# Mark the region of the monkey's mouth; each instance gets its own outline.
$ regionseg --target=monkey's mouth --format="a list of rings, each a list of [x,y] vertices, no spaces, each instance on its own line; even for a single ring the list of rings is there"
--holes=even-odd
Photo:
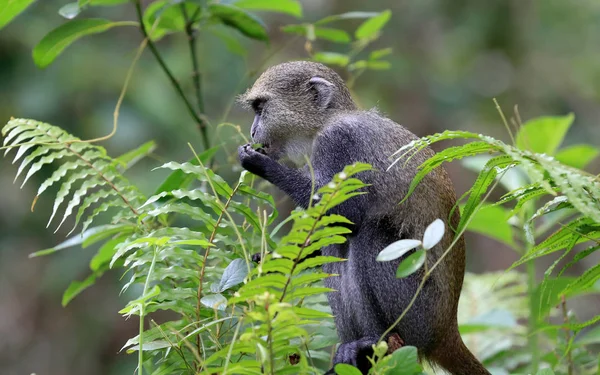
[[[265,155],[268,155],[269,153],[270,144],[266,143],[262,143],[261,145],[260,143],[256,149],[257,153],[258,152]]]

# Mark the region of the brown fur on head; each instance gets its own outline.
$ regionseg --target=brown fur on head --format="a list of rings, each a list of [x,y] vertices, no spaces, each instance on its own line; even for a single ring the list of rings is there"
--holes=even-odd
[[[271,67],[261,75],[250,89],[239,97],[238,101],[246,107],[255,110],[255,117],[251,131],[252,138],[255,143],[261,143],[268,149],[268,153],[277,158],[285,154],[294,154],[293,148],[298,148],[298,144],[306,140],[312,140],[317,132],[326,124],[328,118],[332,115],[332,111],[355,110],[356,106],[343,80],[336,72],[322,64],[305,61],[295,61],[281,64]]]

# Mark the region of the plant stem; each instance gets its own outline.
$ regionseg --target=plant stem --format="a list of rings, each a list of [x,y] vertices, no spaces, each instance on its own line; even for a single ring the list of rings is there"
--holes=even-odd
[[[571,345],[570,346],[572,335],[571,337],[571,332],[569,328],[565,328],[565,332],[567,344],[568,345],[567,350],[568,371],[568,375],[574,375],[574,365],[571,350],[570,351]],[[564,323],[566,326],[569,323],[568,312],[566,304],[566,299],[563,294],[561,297],[561,305]]]
[[[145,300],[140,303],[140,315],[138,346],[138,375],[143,375],[143,343],[144,321],[144,316]],[[153,257],[143,289],[142,297],[146,296],[149,286],[151,276],[155,267],[157,255],[158,251],[157,246],[154,246],[154,252]]]
[[[204,136],[208,122],[204,114],[196,112],[192,105],[186,96],[181,86],[165,63],[153,41],[151,39],[146,29],[146,27],[143,21],[143,14],[141,6],[141,0],[136,0],[135,3],[136,12],[140,23],[140,28],[143,35],[148,40],[148,47],[156,59],[162,69],[168,77],[175,89],[177,93],[183,101],[190,115],[196,122],[203,136],[204,147],[208,148],[208,139]]]
[[[192,78],[195,90],[195,93],[197,101],[197,107],[200,113],[204,113],[204,105],[201,87],[201,76],[199,71],[196,44],[196,40],[193,26],[195,15],[191,18],[189,17],[184,3],[182,3],[181,6],[182,13],[186,24],[185,27],[185,31],[187,36],[190,52],[193,71],[192,72]],[[210,141],[208,137],[206,126],[198,126],[203,140],[203,145],[205,150],[210,148]]]
[[[530,315],[528,327],[528,344],[531,356],[531,372],[535,374],[537,372],[539,364],[539,355],[537,329],[537,322],[534,317],[537,309],[539,308],[535,300],[534,295],[536,287],[536,267],[534,261],[529,261],[526,266],[528,278],[527,285],[527,291],[529,302],[529,315]],[[528,249],[530,248],[528,244]]]

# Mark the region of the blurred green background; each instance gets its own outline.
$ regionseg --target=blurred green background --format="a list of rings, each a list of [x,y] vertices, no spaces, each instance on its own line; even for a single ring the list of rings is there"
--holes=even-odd
[[[461,129],[485,133],[505,140],[509,138],[491,99],[495,96],[507,113],[517,104],[523,120],[542,115],[576,114],[576,121],[565,144],[584,143],[600,145],[600,3],[596,0],[563,1],[496,0],[412,1],[372,0],[303,0],[304,20],[313,21],[328,15],[357,10],[378,11],[391,8],[393,16],[373,48],[393,47],[390,71],[368,71],[359,78],[354,88],[358,100],[365,108],[376,106],[395,121],[421,136],[448,129]],[[28,253],[60,243],[70,228],[64,228],[54,235],[46,226],[51,200],[41,197],[33,214],[29,209],[37,187],[33,180],[19,190],[20,181],[13,185],[16,168],[9,157],[0,161],[0,374],[132,374],[136,359],[118,351],[126,340],[136,334],[137,322],[123,320],[117,312],[127,299],[118,297],[120,274],[110,273],[63,309],[60,296],[71,280],[85,278],[91,250],[64,251],[47,258],[28,259]],[[56,11],[69,1],[40,0],[0,32],[0,122],[5,123],[11,116],[33,118],[63,127],[85,140],[110,133],[114,107],[136,49],[143,37],[135,27],[122,27],[78,41],[45,70],[35,68],[30,51],[45,34],[65,21]],[[115,156],[152,139],[159,144],[154,156],[138,164],[128,175],[147,193],[153,191],[164,176],[164,172],[146,172],[163,160],[182,160],[191,157],[187,142],[201,150],[201,140],[196,127],[149,51],[145,51],[136,69],[120,113],[118,134],[103,145]],[[246,134],[252,117],[235,106],[226,120],[222,117],[235,96],[251,84],[245,74],[282,61],[307,58],[303,40],[280,31],[281,26],[299,21],[286,15],[260,14],[268,25],[271,39],[269,45],[236,36],[249,52],[243,57],[231,53],[215,35],[199,33],[198,51],[207,113],[212,122],[211,140],[224,146],[218,157],[220,174],[231,179],[236,177],[235,146],[243,142],[231,127],[214,127],[223,120],[239,125]],[[517,256],[496,241],[468,235],[468,270],[479,272],[505,269]],[[185,37],[179,35],[161,40],[158,46],[186,91],[192,94],[189,53]],[[136,18],[132,4],[117,7],[90,9],[83,16],[126,20]],[[459,195],[469,187],[475,175],[455,164],[448,166]],[[582,320],[592,316],[600,302],[597,298],[574,306]],[[38,182],[52,172],[47,169],[35,176]],[[347,21],[348,31],[361,21]],[[598,173],[600,164],[596,161],[590,171]],[[330,51],[339,47],[324,44]]]

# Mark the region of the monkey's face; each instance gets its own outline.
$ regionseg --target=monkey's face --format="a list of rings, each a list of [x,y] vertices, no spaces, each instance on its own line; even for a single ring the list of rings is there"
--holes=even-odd
[[[333,111],[356,109],[349,93],[342,80],[335,72],[323,65],[311,62],[300,61],[281,64],[270,68],[261,75],[250,89],[244,94],[240,96],[239,100],[244,106],[253,110],[254,118],[250,131],[253,142],[262,144],[265,151],[270,157],[277,159],[285,154],[289,154],[298,149],[298,144],[306,144],[308,140],[312,140],[327,122]]]
[[[256,95],[257,85],[261,86],[259,81],[249,90],[244,99],[246,105],[251,108],[254,113],[254,118],[250,130],[250,134],[254,143],[261,143],[267,155],[276,160],[286,154],[290,144],[298,138],[311,138],[318,129],[315,109],[310,108],[310,101],[287,93],[278,92],[273,90],[268,92],[263,90],[260,95]]]

